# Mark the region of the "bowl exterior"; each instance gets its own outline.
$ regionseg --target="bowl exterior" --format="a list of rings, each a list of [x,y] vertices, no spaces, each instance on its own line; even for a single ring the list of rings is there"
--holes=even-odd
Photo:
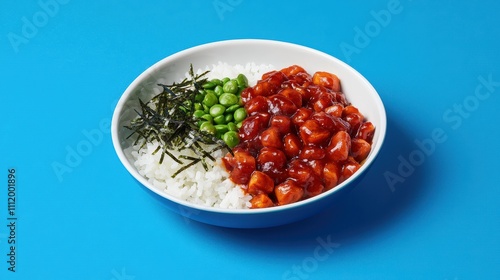
[[[309,203],[299,206],[286,209],[277,207],[275,211],[263,212],[250,210],[252,211],[244,213],[236,212],[217,212],[204,209],[200,209],[176,203],[159,195],[148,188],[141,184],[142,188],[162,205],[171,211],[175,212],[187,219],[216,226],[231,228],[266,228],[279,226],[289,224],[303,220],[313,216],[333,206],[347,196],[359,182],[366,173],[364,173],[349,184],[353,187],[339,189],[334,195],[325,196],[324,198],[313,203]]]

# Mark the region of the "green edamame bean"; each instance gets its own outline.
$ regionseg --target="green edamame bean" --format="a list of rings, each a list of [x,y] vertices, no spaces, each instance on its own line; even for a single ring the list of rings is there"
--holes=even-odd
[[[234,113],[237,109],[241,107],[239,104],[234,104],[236,105],[229,106],[228,109],[227,107],[225,112],[228,113]]]
[[[241,90],[241,88],[246,88],[248,85],[248,80],[244,74],[239,74],[236,79],[236,80],[238,84],[238,86]]]
[[[212,107],[214,105],[218,103],[218,99],[216,95],[212,92],[207,92],[207,93],[204,98],[202,103],[208,107]]]
[[[239,145],[239,138],[237,132],[233,131],[229,131],[223,134],[225,135],[222,136],[222,140],[231,148],[235,147],[238,143]]]
[[[221,135],[227,132],[228,131],[229,131],[228,125],[224,124],[219,124],[215,125],[215,127],[216,130],[218,135],[220,133]]]
[[[234,118],[233,114],[229,113],[227,113],[223,116],[225,116],[225,123],[228,123],[233,121],[234,119]]]
[[[222,86],[223,84],[222,80],[215,78],[210,81],[210,82],[215,84],[217,87],[217,85]]]
[[[202,104],[203,110],[204,112],[208,114],[209,112],[210,107],[204,104]]]
[[[226,83],[231,79],[229,77],[225,77],[222,79],[222,83],[224,84]]]
[[[237,93],[238,89],[238,84],[236,80],[230,80],[223,85],[223,89],[225,93],[230,93],[234,94]]]
[[[196,118],[200,118],[206,113],[202,110],[195,110],[193,114],[194,117]]]
[[[211,93],[215,95],[215,91],[212,89],[208,89],[207,91],[206,89],[206,94]]]
[[[203,93],[197,93],[195,96],[195,102],[202,102],[205,96],[205,94]]]
[[[214,92],[217,97],[219,97],[224,93],[223,88],[221,85],[217,85],[214,89]]]
[[[226,106],[224,107],[229,107],[238,103],[239,101],[238,97],[234,94],[230,93],[227,93],[227,92],[220,95],[219,100],[219,104]]]
[[[211,123],[213,121],[213,117],[209,114],[204,113],[204,115],[203,115],[199,118],[207,121]]]
[[[234,113],[234,121],[238,123],[242,122],[246,117],[247,115],[246,111],[243,107],[239,107]]]
[[[213,118],[213,122],[216,124],[225,124],[225,117],[224,115],[220,115],[218,116]]]
[[[210,115],[215,118],[215,117],[223,115],[225,111],[225,107],[223,105],[219,104],[214,104],[210,109]]]
[[[238,122],[237,124],[236,122],[236,126],[239,130],[242,126],[242,122]]]
[[[200,131],[206,132],[211,134],[215,134],[216,132],[215,126],[212,123],[208,122],[203,122],[200,126]]]
[[[202,85],[203,88],[206,89],[213,89],[217,84],[211,81],[209,82],[207,82]]]
[[[228,121],[227,126],[230,131],[238,131],[238,129],[235,123],[233,122],[229,122]]]
[[[194,109],[197,110],[203,110],[203,107],[201,103],[196,102],[194,105]]]

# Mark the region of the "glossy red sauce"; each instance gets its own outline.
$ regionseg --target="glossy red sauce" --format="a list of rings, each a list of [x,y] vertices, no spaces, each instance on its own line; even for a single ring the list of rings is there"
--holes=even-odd
[[[317,72],[312,75],[308,74],[302,67],[294,65],[278,71],[274,71],[264,74],[255,86],[245,89],[241,94],[248,116],[243,122],[239,130],[240,144],[233,148],[233,155],[228,154],[223,158],[223,162],[233,182],[242,186],[246,192],[252,195],[252,208],[261,208],[287,204],[312,197],[333,188],[356,172],[369,154],[375,129],[372,123],[366,120],[361,112],[347,101],[341,89],[340,81],[336,75],[326,72]]]

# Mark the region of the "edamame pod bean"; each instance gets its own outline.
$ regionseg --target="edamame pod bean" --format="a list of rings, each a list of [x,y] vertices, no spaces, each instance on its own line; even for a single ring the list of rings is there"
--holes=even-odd
[[[243,121],[246,117],[247,115],[246,110],[242,107],[240,108],[238,108],[234,113],[234,121],[238,123]]]
[[[225,77],[222,79],[222,83],[224,84],[226,83],[231,79],[229,77]]]
[[[222,86],[223,84],[222,80],[215,78],[210,81],[210,82],[215,83],[213,84],[218,85]]]
[[[234,131],[229,131],[223,134],[222,139],[230,148],[234,148],[239,142],[239,140],[238,133]]]
[[[238,87],[241,89],[242,88],[246,88],[248,85],[248,80],[245,75],[241,74],[239,74],[236,79],[237,83],[238,83]]]
[[[224,112],[229,113],[234,113],[237,109],[241,107],[239,104],[235,104],[237,105],[233,105],[225,109],[227,110]]]
[[[236,122],[236,126],[239,130],[242,126],[242,122],[238,122],[237,124]]]
[[[225,124],[225,117],[224,115],[220,115],[218,116],[213,118],[213,122],[217,124]]]
[[[225,116],[225,123],[228,123],[233,121],[234,119],[233,114],[229,113],[227,113],[223,116]]]
[[[211,123],[213,121],[213,117],[209,114],[205,114],[201,116],[201,119],[203,119]]]
[[[221,135],[227,132],[228,131],[229,131],[228,125],[224,124],[218,124],[214,126],[216,127],[215,128],[218,134],[220,133]]]
[[[230,131],[238,131],[238,129],[235,123],[234,122],[231,122],[227,123],[227,126]]]
[[[214,89],[214,92],[217,97],[219,97],[224,93],[223,88],[221,85],[217,85]]]
[[[195,110],[193,114],[195,116],[193,117],[200,118],[206,113],[202,110]]]
[[[202,102],[204,98],[205,94],[203,93],[197,93],[195,96],[195,101],[198,102]]]
[[[200,131],[206,132],[211,134],[215,134],[216,132],[215,126],[212,123],[208,122],[203,122],[200,126]]]
[[[223,85],[223,89],[225,93],[230,93],[234,94],[238,92],[238,84],[236,80],[229,80],[228,82]]]
[[[203,108],[202,104],[197,102],[197,103],[194,104],[194,109],[197,110],[203,110]]]
[[[233,105],[238,104],[239,100],[237,96],[235,94],[229,93],[226,92],[219,96],[219,104],[226,106],[224,107],[229,107]]]
[[[206,83],[205,83],[201,86],[205,89],[213,89],[216,85],[216,83],[212,82],[208,82]]]
[[[210,93],[215,94],[215,91],[212,89],[207,89],[206,92],[206,94]]]
[[[202,103],[208,107],[211,107],[218,103],[218,99],[214,93],[212,92],[207,92],[207,93],[204,98]]]
[[[225,106],[224,106],[220,104],[214,104],[210,109],[210,115],[215,118],[215,117],[223,115],[225,111]]]

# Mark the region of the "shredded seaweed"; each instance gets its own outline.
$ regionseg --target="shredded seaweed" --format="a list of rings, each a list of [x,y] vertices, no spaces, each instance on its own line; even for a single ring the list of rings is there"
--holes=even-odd
[[[207,171],[208,169],[206,158],[212,161],[216,160],[211,154],[217,150],[226,149],[232,153],[226,143],[212,134],[198,130],[197,120],[193,117],[195,98],[207,80],[206,75],[209,71],[194,75],[193,65],[190,65],[189,74],[190,78],[186,78],[179,83],[165,84],[157,84],[164,90],[146,103],[139,99],[140,111],[136,110],[137,115],[126,128],[133,132],[126,138],[136,136],[134,145],[140,144],[141,149],[148,143],[157,141],[159,144],[152,154],[161,153],[159,163],[162,163],[165,155],[171,157],[175,162],[184,165],[171,176],[173,178],[186,169],[200,162]],[[175,157],[170,151],[182,151],[186,149],[192,150],[197,157],[185,156],[180,156],[181,159]],[[207,152],[202,146],[207,144],[211,149]]]

